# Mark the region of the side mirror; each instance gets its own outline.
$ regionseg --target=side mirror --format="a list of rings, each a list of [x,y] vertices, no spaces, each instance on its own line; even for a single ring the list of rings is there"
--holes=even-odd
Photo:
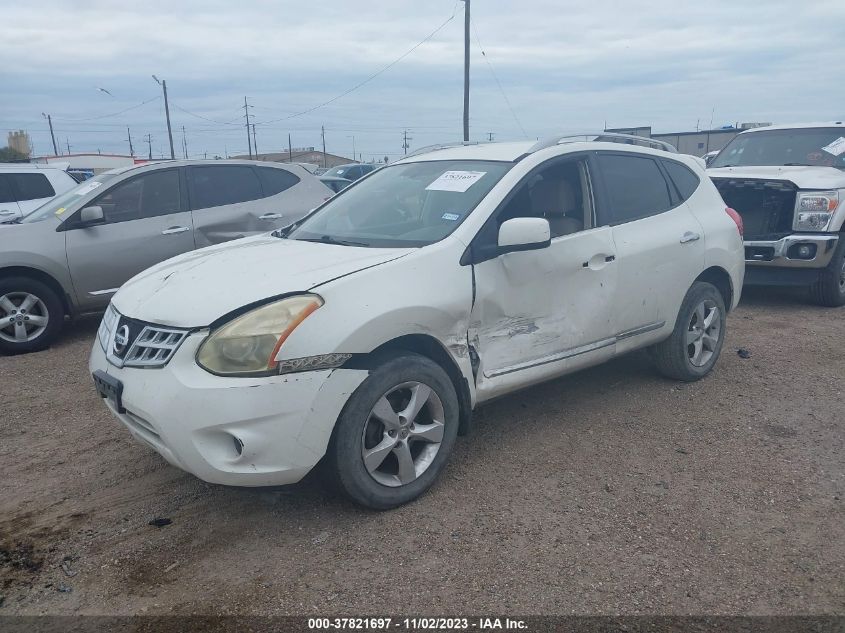
[[[84,208],[80,211],[79,224],[84,227],[105,223],[104,213],[101,206],[90,206]]]
[[[544,218],[513,218],[504,222],[500,227],[498,237],[499,253],[541,249],[550,246],[551,233],[549,222]]]

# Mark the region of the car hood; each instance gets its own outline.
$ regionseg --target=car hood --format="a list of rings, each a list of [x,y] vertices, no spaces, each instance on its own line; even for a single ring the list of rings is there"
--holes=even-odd
[[[744,166],[740,167],[710,168],[706,173],[712,178],[724,178],[757,179],[790,181],[800,189],[833,189],[845,187],[845,173],[837,168],[820,166]]]
[[[283,294],[308,291],[331,280],[405,256],[414,249],[380,249],[334,245],[276,238],[266,235],[237,240],[178,256],[144,271],[127,282],[113,298],[113,305],[123,315],[144,321],[177,327],[204,327],[234,310]]]

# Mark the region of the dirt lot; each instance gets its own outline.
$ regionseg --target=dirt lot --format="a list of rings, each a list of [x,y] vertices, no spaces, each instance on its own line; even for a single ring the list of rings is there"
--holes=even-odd
[[[549,614],[590,613],[760,614],[845,612],[845,460],[843,450],[845,353],[845,311],[803,306],[801,295],[754,292],[730,319],[726,349],[714,374],[699,384],[679,385],[657,377],[640,354],[506,398],[479,410],[475,435],[461,439],[447,471],[435,488],[416,503],[388,513],[365,512],[330,494],[313,478],[286,489],[232,489],[206,484],[171,467],[147,447],[133,442],[95,395],[85,367],[97,322],[79,324],[51,351],[0,360],[0,614],[84,613],[423,614],[488,613]],[[147,524],[156,517],[173,521],[161,528]],[[750,360],[736,355],[739,347],[750,349]]]

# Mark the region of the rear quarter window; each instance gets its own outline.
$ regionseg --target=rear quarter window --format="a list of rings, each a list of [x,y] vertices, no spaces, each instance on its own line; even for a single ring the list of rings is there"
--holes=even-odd
[[[698,187],[700,183],[699,177],[689,168],[677,162],[669,160],[663,160],[662,162],[682,201],[685,201],[691,197]]]
[[[17,173],[15,174],[9,174],[10,179],[18,201],[25,201],[56,196],[55,190],[44,173]]]

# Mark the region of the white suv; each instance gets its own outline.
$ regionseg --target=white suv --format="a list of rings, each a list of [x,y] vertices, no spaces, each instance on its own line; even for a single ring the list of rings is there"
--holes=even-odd
[[[89,363],[96,386],[111,410],[130,431],[173,464],[211,482],[235,485],[277,485],[298,481],[322,459],[342,491],[364,506],[383,509],[405,503],[424,492],[442,471],[459,431],[468,432],[473,408],[500,395],[604,361],[636,349],[650,348],[658,369],[675,379],[695,381],[713,369],[725,337],[726,313],[738,303],[744,275],[743,245],[736,214],[728,210],[697,159],[654,148],[654,141],[616,135],[543,141],[443,147],[405,159],[363,178],[290,227],[171,259],[135,277],[116,294],[101,326]]]
[[[58,195],[77,186],[77,181],[63,169],[55,166],[41,165],[25,163],[0,163],[0,223],[22,217]]]

